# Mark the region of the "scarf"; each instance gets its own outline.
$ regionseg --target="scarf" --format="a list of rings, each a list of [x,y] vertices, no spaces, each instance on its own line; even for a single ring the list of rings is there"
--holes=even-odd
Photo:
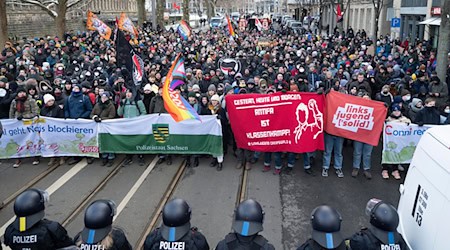
[[[16,106],[17,112],[22,113],[26,112],[25,111],[25,101],[27,100],[27,96],[23,96],[25,97],[16,97]]]

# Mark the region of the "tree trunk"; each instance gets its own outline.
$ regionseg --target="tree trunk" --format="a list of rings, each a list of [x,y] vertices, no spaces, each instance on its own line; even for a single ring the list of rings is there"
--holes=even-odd
[[[161,29],[165,29],[164,13],[166,5],[166,1],[164,0],[157,0],[157,23],[158,25]]]
[[[205,0],[206,9],[208,21],[213,17],[215,16],[214,9],[214,7],[211,0]]]
[[[67,4],[68,0],[59,0],[58,3],[58,5],[56,7],[57,17],[55,17],[55,23],[57,34],[58,37],[62,40],[64,40],[64,36],[66,29],[66,22]]]
[[[450,42],[449,43],[450,35],[450,21],[449,17],[450,13],[450,1],[446,0],[442,0],[441,11],[441,22],[439,30],[439,40],[437,58],[437,74],[441,81],[446,82],[446,74],[448,67],[448,57]]]
[[[146,20],[145,0],[137,0],[138,16],[138,25],[141,26],[143,25]]]
[[[190,19],[190,15],[188,14],[190,14],[189,3],[191,1],[187,0],[183,0],[182,4],[183,12],[183,20],[184,20],[189,24]]]
[[[0,0],[0,48],[3,48],[5,43],[8,39],[7,17],[6,12],[6,0]]]

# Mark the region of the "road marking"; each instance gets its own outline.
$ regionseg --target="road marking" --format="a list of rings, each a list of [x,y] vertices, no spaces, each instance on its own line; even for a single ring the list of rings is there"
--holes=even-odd
[[[159,158],[155,157],[148,167],[146,169],[139,178],[120,203],[117,208],[117,211],[115,216],[112,221],[115,221],[128,203],[135,194],[139,188],[145,180],[149,174],[154,168]]]
[[[88,165],[86,161],[86,159],[84,159],[75,165],[68,171],[56,181],[49,187],[46,190],[50,196],[68,181],[85,167]],[[14,216],[0,228],[0,236],[1,238],[4,234],[6,229],[11,223],[13,223],[16,217]]]

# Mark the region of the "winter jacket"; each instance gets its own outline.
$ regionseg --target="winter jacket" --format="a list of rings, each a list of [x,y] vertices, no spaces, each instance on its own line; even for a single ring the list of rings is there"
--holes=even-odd
[[[149,109],[151,101],[156,94],[153,92],[149,93],[151,94],[144,94],[143,97],[143,102],[147,113],[149,113]]]
[[[104,103],[100,102],[98,102],[91,111],[90,118],[94,118],[92,117],[97,116],[102,120],[112,119],[115,118],[116,114],[116,112],[114,104],[113,105],[112,101],[109,100]]]
[[[350,90],[354,87],[355,87],[359,90],[361,86],[363,86],[365,90],[369,93],[370,97],[372,94],[372,90],[369,83],[368,82],[364,80],[363,82],[354,81],[349,84],[348,85],[347,91],[350,92]]]
[[[415,123],[415,119],[418,112],[422,109],[423,109],[423,106],[420,108],[416,107],[416,105],[420,102],[422,102],[423,105],[423,102],[421,99],[417,98],[413,98],[409,105],[408,104],[408,108],[407,117],[414,123]]]
[[[89,119],[92,109],[92,104],[89,98],[81,93],[82,92],[72,92],[72,93],[66,100],[64,107],[65,114],[65,118],[70,118],[74,119],[83,118]]]
[[[17,110],[17,106],[16,99],[13,100],[10,107],[9,116],[10,120],[18,117],[21,116],[26,119],[30,119],[38,115],[38,107],[35,100],[28,96],[24,103],[24,112],[20,114]]]
[[[40,115],[43,116],[55,118],[64,118],[64,112],[56,103],[51,106],[50,107],[46,105],[43,106],[40,111]]]
[[[415,123],[416,123],[420,126],[426,124],[439,125],[440,123],[440,115],[438,111],[435,107],[424,107],[423,109],[418,112],[416,118]]]
[[[318,87],[318,84],[315,83],[318,81],[320,81],[320,78],[317,73],[309,73],[307,76],[308,81],[309,85],[309,92],[315,92]]]
[[[167,112],[164,106],[164,101],[162,97],[163,96],[157,95],[151,100],[149,112],[150,114],[157,113],[167,113]]]
[[[15,97],[16,95],[7,90],[7,92],[5,96],[4,97],[0,97],[0,119],[5,119],[9,118],[9,112],[12,101]]]
[[[433,97],[436,101],[436,106],[439,107],[443,105],[447,102],[448,98],[448,87],[446,83],[442,81],[441,81],[437,84],[430,83],[429,88],[429,92],[433,93],[439,93],[439,95],[438,97],[434,96]]]
[[[121,102],[117,111],[118,115],[124,118],[131,118],[147,114],[144,104],[142,100],[138,100],[137,103],[133,100],[126,99]]]

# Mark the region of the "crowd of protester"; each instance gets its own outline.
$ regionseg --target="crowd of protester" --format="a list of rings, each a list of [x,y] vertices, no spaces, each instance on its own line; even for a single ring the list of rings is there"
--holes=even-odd
[[[117,66],[116,50],[113,41],[104,40],[96,32],[71,33],[62,38],[54,37],[28,38],[7,42],[0,55],[0,119],[34,119],[39,116],[92,119],[98,122],[108,119],[125,119],[147,114],[166,113],[161,93],[164,79],[176,55],[180,53],[185,57],[186,83],[177,89],[200,115],[218,115],[223,127],[223,145],[225,155],[231,147],[239,162],[236,168],[249,168],[260,158],[264,158],[264,171],[271,171],[272,155],[275,163],[274,174],[280,174],[283,166],[283,158],[287,158],[286,171],[290,172],[298,156],[292,153],[268,153],[250,152],[236,147],[226,112],[225,96],[234,94],[257,93],[263,94],[290,91],[327,93],[336,91],[368,99],[384,102],[390,111],[386,121],[419,124],[450,124],[449,88],[450,70],[447,70],[447,79],[439,79],[436,73],[436,52],[427,41],[405,42],[385,36],[380,38],[374,45],[364,31],[354,32],[351,28],[341,33],[337,30],[330,36],[320,36],[309,34],[298,36],[286,30],[239,32],[238,38],[230,39],[227,30],[213,29],[206,31],[194,31],[189,40],[184,42],[174,30],[156,32],[147,27],[142,27],[134,47],[136,51],[144,61],[146,80],[138,91],[132,90],[132,80],[127,70]],[[338,178],[342,176],[344,138],[325,133],[325,149],[323,156],[322,176],[327,177],[330,164],[334,167]],[[363,173],[366,178],[371,179],[371,158],[373,145],[353,141],[352,177],[357,177],[362,162]],[[306,173],[313,175],[312,166],[319,162],[315,152],[303,153],[303,165]],[[389,170],[395,179],[400,179],[399,165],[385,165],[382,172],[383,178],[389,178]],[[225,58],[232,58],[238,63],[227,72],[223,72],[218,62]],[[102,154],[103,165],[112,165],[115,154]],[[64,164],[64,159],[51,159],[50,164]],[[72,158],[67,163],[72,164],[79,162],[81,158]],[[270,46],[260,45],[261,40],[270,41]],[[129,154],[125,163],[130,165],[133,156]],[[19,167],[22,161],[18,158],[13,167]],[[40,163],[37,156],[33,161],[34,166]],[[210,165],[215,166],[219,163],[215,160]],[[143,158],[140,154],[139,160],[143,165]],[[169,156],[166,163],[172,163]],[[94,162],[92,157],[87,163]],[[160,163],[166,158],[160,157]]]

